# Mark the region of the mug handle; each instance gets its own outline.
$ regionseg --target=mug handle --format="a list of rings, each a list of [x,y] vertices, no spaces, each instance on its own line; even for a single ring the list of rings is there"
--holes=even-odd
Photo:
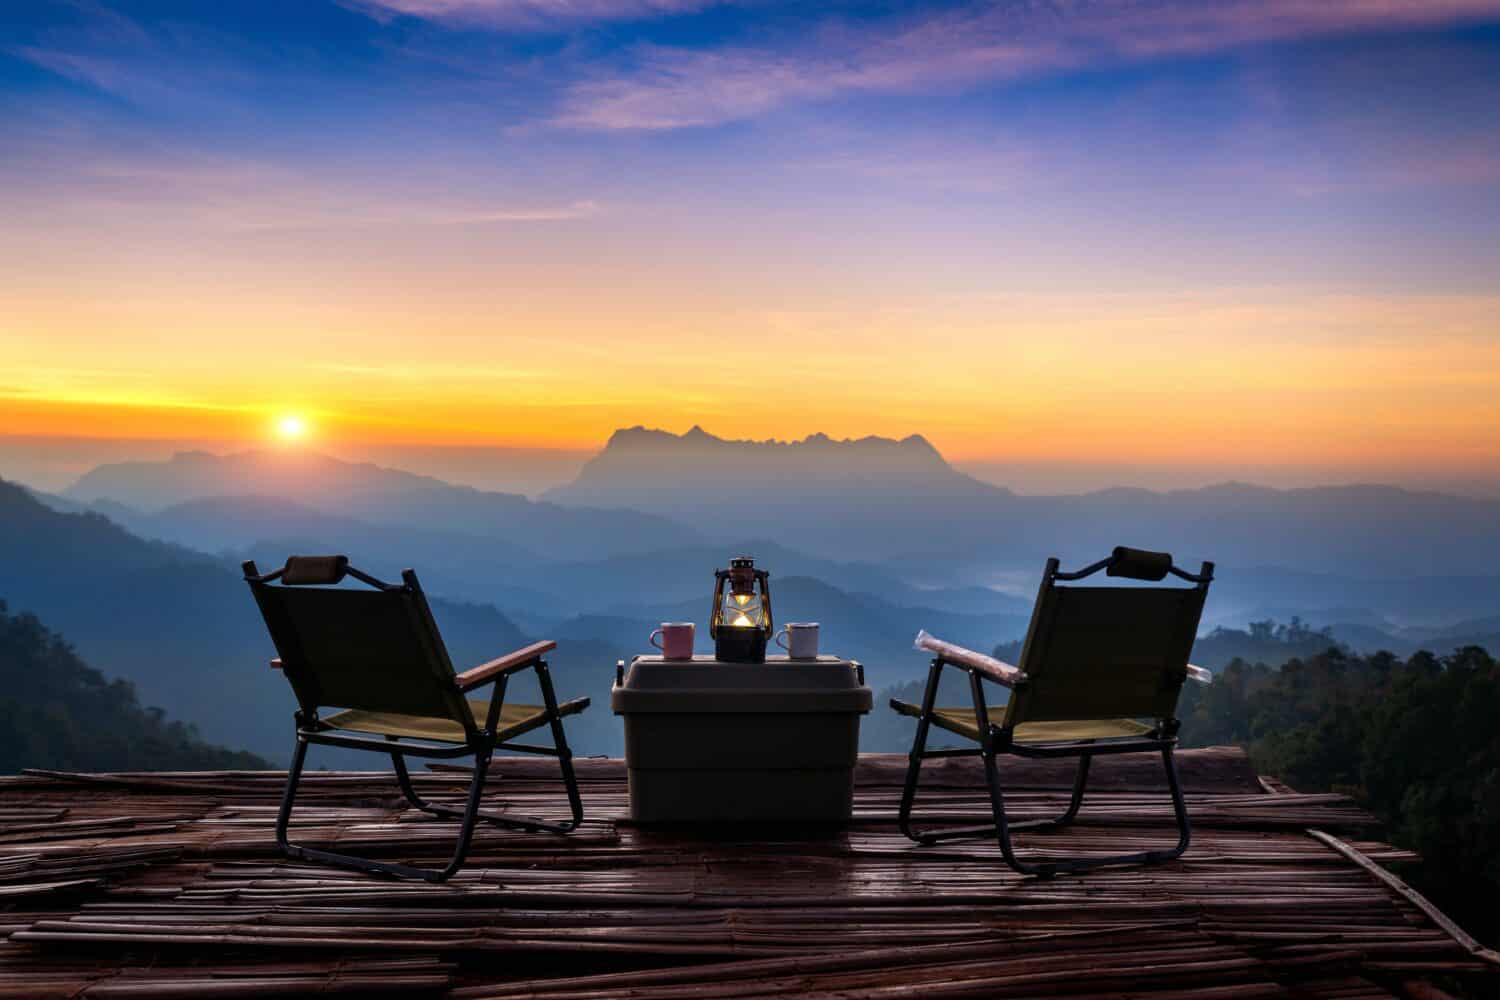
[[[777,632],[772,641],[779,647],[790,651],[789,645],[781,642],[781,638],[784,636],[788,636],[788,629],[784,627],[778,632]]]
[[[648,643],[655,648],[664,651],[664,646],[656,642],[656,638],[663,635],[663,630],[657,627],[648,637]]]

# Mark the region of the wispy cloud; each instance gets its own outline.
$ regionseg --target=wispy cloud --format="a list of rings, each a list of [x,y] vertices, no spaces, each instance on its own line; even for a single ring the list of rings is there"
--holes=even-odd
[[[716,5],[717,0],[343,0],[345,5],[382,20],[397,16],[409,16],[461,25],[483,26],[508,29],[535,29],[553,25],[573,26],[587,22],[623,21],[694,12]]]
[[[558,207],[525,209],[471,210],[466,212],[429,214],[423,221],[433,225],[471,225],[492,223],[566,221],[590,218],[601,211],[600,203],[590,200],[585,200]]]
[[[752,117],[785,104],[862,93],[927,93],[1087,67],[1210,53],[1246,45],[1500,17],[1500,0],[1430,0],[1421,4],[1387,0],[1169,0],[1110,0],[1039,7],[1012,2],[978,4],[923,16],[869,22],[829,21],[789,45],[730,46],[709,50],[643,45],[624,68],[587,77],[566,89],[554,123],[572,128],[606,130],[654,130],[706,125]]]
[[[475,207],[449,207],[420,204],[386,204],[376,207],[356,207],[343,211],[318,210],[309,206],[278,214],[259,216],[253,214],[240,216],[225,222],[229,227],[247,230],[279,230],[309,228],[347,228],[393,226],[475,226],[514,223],[534,223],[572,221],[590,218],[602,210],[598,202],[586,200],[558,206],[501,208]]]
[[[588,220],[606,210],[598,200],[501,199],[476,191],[466,194],[443,194],[441,177],[426,177],[409,191],[351,188],[341,176],[250,159],[199,155],[174,147],[152,147],[121,154],[73,134],[22,146],[13,165],[29,168],[29,184],[0,191],[0,210],[29,211],[38,194],[56,194],[64,209],[51,212],[52,222],[83,221],[96,225],[112,222],[189,228],[207,231],[257,233],[304,230],[351,230],[388,227],[453,227],[543,224]]]
[[[32,32],[29,41],[0,46],[0,51],[78,84],[145,106],[189,106],[203,102],[208,94],[254,83],[257,61],[266,54],[233,39],[230,35],[187,24],[151,25],[97,3],[82,1],[57,7],[72,14]]]

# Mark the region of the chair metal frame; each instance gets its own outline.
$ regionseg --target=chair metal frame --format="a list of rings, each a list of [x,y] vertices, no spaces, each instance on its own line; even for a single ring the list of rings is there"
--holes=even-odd
[[[580,825],[585,813],[551,676],[543,653],[556,646],[545,641],[460,674],[447,670],[460,701],[466,692],[493,683],[486,719],[482,727],[465,720],[466,739],[461,744],[433,738],[406,743],[400,736],[367,737],[339,732],[318,716],[318,707],[295,681],[295,666],[274,659],[271,665],[287,671],[298,699],[295,749],[276,823],[276,843],[286,857],[362,871],[443,883],[464,865],[477,822],[528,832],[570,833]],[[431,815],[460,821],[461,825],[450,861],[441,869],[387,862],[291,843],[288,829],[307,751],[311,744],[377,752],[390,756],[401,793],[412,806]],[[491,760],[496,749],[557,757],[570,806],[570,819],[557,821],[484,812],[479,808]],[[543,724],[550,725],[553,747],[496,739],[509,676],[527,669],[535,670],[544,705]],[[447,760],[473,755],[474,771],[463,810],[428,803],[415,792],[406,764],[405,757]],[[414,570],[402,570],[402,584],[387,583],[347,565],[339,556],[338,578],[346,574],[378,590],[405,593],[434,636],[439,635]],[[284,577],[292,561],[287,566],[262,576],[252,560],[242,563],[244,578],[254,592]],[[316,582],[337,583],[337,577]]]
[[[1154,728],[1138,737],[1037,742],[1016,741],[1015,726],[992,723],[982,681],[1001,682],[999,678],[974,665],[953,661],[940,655],[932,658],[898,810],[898,826],[904,835],[923,846],[959,839],[996,835],[1004,862],[1021,874],[1043,878],[1110,865],[1158,863],[1178,859],[1190,845],[1191,827],[1173,757],[1181,722],[1174,716],[1158,719]],[[1178,843],[1169,849],[1031,863],[1019,857],[1011,839],[1014,830],[1054,831],[1071,824],[1079,813],[1085,793],[1091,760],[1094,756],[1153,751],[1161,755],[1178,831]],[[981,757],[994,821],[988,825],[929,830],[913,829],[911,818],[922,762],[930,758]],[[1031,759],[1079,758],[1069,804],[1061,816],[1016,822],[1008,819],[996,756],[1003,753]],[[926,745],[932,724],[964,738],[974,738],[947,725],[935,708],[941,673],[946,666],[966,672],[978,731],[978,746],[927,750]],[[1045,594],[1059,581],[1076,581],[1120,563],[1122,549],[1113,555],[1073,572],[1061,572],[1058,558],[1048,558],[1037,600],[1038,612]],[[1213,578],[1214,563],[1205,561],[1196,575],[1170,564],[1165,571],[1206,591]],[[1010,687],[1019,694],[1029,684],[1024,668]],[[1027,646],[1038,624],[1035,610]]]

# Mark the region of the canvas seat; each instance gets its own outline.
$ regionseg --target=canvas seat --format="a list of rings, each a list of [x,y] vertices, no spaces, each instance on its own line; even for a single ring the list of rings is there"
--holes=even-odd
[[[1103,740],[1136,737],[1149,733],[1153,727],[1138,720],[1122,718],[1068,722],[1039,722],[1025,723],[1015,727],[1012,739],[1019,743],[1045,743],[1084,740]],[[980,740],[980,731],[975,712],[971,709],[959,708],[935,708],[931,722],[938,727],[976,741]],[[900,714],[916,718],[921,716],[921,707],[916,704],[892,699],[891,706]]]
[[[327,729],[370,733],[378,735],[461,743],[465,742],[468,735],[464,726],[449,719],[357,710],[344,710],[321,720]],[[496,725],[495,738],[502,742],[549,724],[550,719],[545,706],[512,703],[503,705]],[[467,700],[466,705],[476,728],[484,726],[489,706],[487,701]],[[580,712],[589,705],[588,699],[577,699],[558,704],[557,715],[566,716]]]
[[[996,835],[1005,862],[1021,873],[1043,877],[1110,864],[1162,862],[1180,857],[1190,845],[1190,825],[1172,757],[1179,727],[1175,712],[1181,685],[1194,668],[1188,663],[1214,567],[1207,561],[1196,575],[1176,567],[1170,554],[1121,547],[1107,558],[1073,573],[1060,572],[1058,560],[1049,558],[1017,667],[921,634],[917,646],[934,652],[921,705],[892,699],[893,710],[918,721],[897,818],[903,834],[923,845],[976,836]],[[1178,843],[1169,849],[1031,863],[1019,857],[1010,838],[1013,830],[1059,828],[1075,820],[1086,790],[1090,760],[1099,754],[1155,752],[1161,755],[1178,829]],[[980,756],[995,822],[989,826],[918,830],[911,823],[922,762],[930,758]],[[1074,757],[1078,762],[1071,800],[1061,817],[1015,822],[1007,818],[997,759],[1000,754],[1039,758]],[[935,702],[943,669],[959,669],[969,675],[970,707],[938,707]],[[1138,587],[1063,586],[1103,570],[1108,575],[1155,583],[1174,575],[1193,586]],[[934,725],[978,745],[927,750],[928,734]],[[992,716],[985,699],[984,681],[1010,688],[1007,704]]]
[[[557,644],[541,641],[456,674],[414,571],[404,570],[401,584],[385,583],[350,566],[346,556],[290,556],[284,567],[262,576],[252,561],[243,563],[243,572],[279,655],[271,665],[282,671],[297,698],[296,743],[276,826],[277,845],[288,857],[380,873],[444,882],[462,866],[477,822],[530,832],[570,833],[582,822],[583,808],[562,719],[588,707],[588,698],[558,703],[545,657]],[[442,869],[388,862],[293,844],[287,832],[309,745],[317,744],[388,754],[402,795],[417,810],[461,822],[452,857]],[[484,812],[479,808],[492,756],[498,750],[557,757],[571,815],[562,821]],[[474,768],[465,807],[460,810],[430,803],[418,796],[407,770],[407,756],[441,759],[473,756]],[[544,704],[509,704],[504,700],[510,676],[526,670],[534,671]],[[551,746],[515,742],[516,737],[544,727],[550,728]],[[492,691],[488,701],[466,700],[465,694],[487,686]],[[360,588],[338,587],[347,576],[367,586]]]

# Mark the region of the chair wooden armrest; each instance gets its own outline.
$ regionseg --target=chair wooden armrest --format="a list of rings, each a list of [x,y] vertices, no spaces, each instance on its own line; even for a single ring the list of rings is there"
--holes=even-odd
[[[465,692],[505,675],[530,666],[544,654],[556,648],[556,642],[548,640],[537,642],[497,658],[458,674],[456,679],[459,690]]]
[[[270,667],[275,670],[283,670],[283,663],[280,657],[269,660]]]
[[[914,647],[933,653],[943,661],[966,668],[1008,688],[1014,688],[1022,679],[1022,672],[1016,667],[990,656],[935,638],[922,629],[914,642]]]
[[[970,668],[991,680],[1008,688],[1015,688],[1021,679],[1021,671],[1013,665],[988,657],[982,659],[964,661]]]

